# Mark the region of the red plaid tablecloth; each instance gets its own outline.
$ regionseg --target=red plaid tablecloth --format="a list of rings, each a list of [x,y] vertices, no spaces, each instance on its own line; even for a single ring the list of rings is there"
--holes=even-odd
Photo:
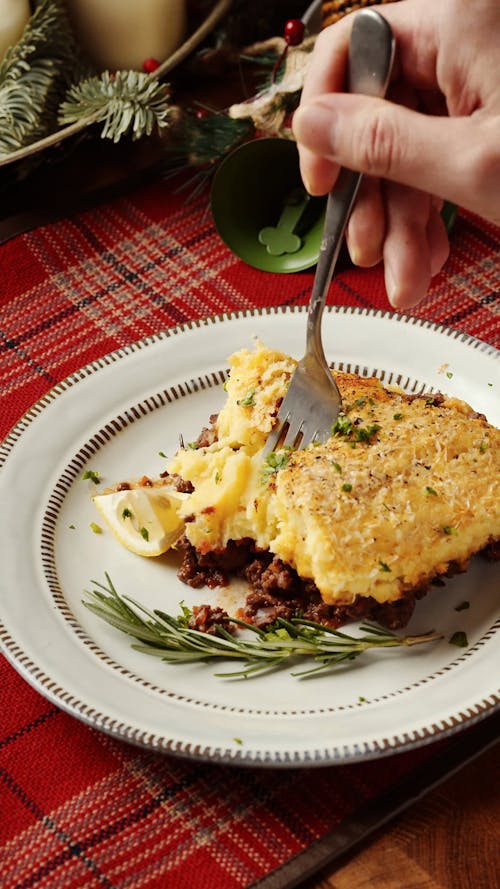
[[[312,849],[390,793],[398,800],[398,789],[454,744],[451,740],[379,761],[311,770],[244,769],[175,759],[131,747],[99,733],[60,711],[30,688],[5,661],[0,659],[0,886],[5,887],[79,887],[195,889],[240,889],[255,885],[272,887],[296,885],[286,865],[306,849]],[[276,277],[249,268],[233,256],[216,235],[205,198],[189,203],[161,180],[125,197],[7,242],[0,249],[0,432],[3,437],[31,403],[64,377],[99,356],[166,327],[200,317],[257,306],[307,303],[313,272]],[[500,230],[469,215],[460,214],[454,231],[452,254],[444,272],[434,281],[428,300],[414,314],[460,329],[500,348]],[[346,267],[331,286],[330,302],[388,309],[380,268],[361,272]]]

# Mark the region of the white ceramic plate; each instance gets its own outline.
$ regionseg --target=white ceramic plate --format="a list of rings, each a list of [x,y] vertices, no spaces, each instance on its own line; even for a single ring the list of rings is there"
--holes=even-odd
[[[301,310],[278,309],[208,320],[170,331],[104,357],[62,382],[30,409],[4,441],[0,453],[3,464],[0,519],[2,640],[4,653],[30,684],[66,711],[101,730],[152,749],[212,761],[275,766],[332,764],[368,758],[414,747],[475,722],[499,706],[498,670],[500,565],[476,558],[468,571],[429,593],[418,605],[408,630],[415,633],[435,628],[445,633],[443,642],[404,651],[373,652],[348,667],[304,682],[290,675],[290,669],[247,681],[227,681],[212,675],[219,665],[203,664],[172,666],[132,650],[129,640],[82,607],[82,591],[108,571],[119,591],[175,614],[182,599],[189,604],[216,598],[218,594],[192,590],[178,582],[171,555],[148,561],[124,551],[109,533],[95,535],[89,525],[97,518],[90,498],[97,488],[80,477],[86,468],[99,470],[104,484],[162,471],[165,462],[158,452],[174,453],[180,431],[188,441],[195,438],[211,413],[221,407],[227,354],[251,343],[254,336],[299,358],[303,350],[305,313]],[[335,365],[398,383],[409,391],[440,390],[463,398],[500,426],[500,353],[480,341],[413,319],[347,308],[327,311],[324,321],[325,352]],[[455,630],[466,631],[470,647],[461,650],[446,641]],[[471,603],[467,611],[454,610],[465,599]]]

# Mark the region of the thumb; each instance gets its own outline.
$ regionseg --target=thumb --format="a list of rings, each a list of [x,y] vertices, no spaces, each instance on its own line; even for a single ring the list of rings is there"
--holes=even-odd
[[[293,121],[293,131],[299,145],[302,173],[306,186],[313,194],[325,189],[325,158],[331,163],[330,187],[335,178],[338,164],[378,177],[388,179],[436,195],[470,209],[495,221],[499,217],[498,197],[494,200],[492,184],[500,175],[500,151],[494,147],[500,145],[500,117],[436,117],[425,115],[388,101],[355,94],[326,94],[296,109]]]

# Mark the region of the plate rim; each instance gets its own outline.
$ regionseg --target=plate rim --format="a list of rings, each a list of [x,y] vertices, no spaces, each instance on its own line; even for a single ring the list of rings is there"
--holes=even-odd
[[[262,758],[251,751],[225,749],[210,747],[201,751],[188,742],[176,741],[174,747],[163,745],[164,738],[148,734],[147,729],[140,731],[122,723],[117,725],[114,719],[79,700],[66,690],[59,687],[18,644],[16,640],[0,620],[0,647],[11,664],[32,687],[63,710],[87,724],[116,738],[133,743],[142,748],[151,749],[186,758],[212,762],[261,767],[325,766],[370,759],[416,748],[462,730],[494,713],[500,706],[500,699],[492,700],[496,695],[489,695],[490,700],[484,697],[465,713],[452,717],[448,725],[443,720],[443,728],[433,723],[412,732],[413,737],[403,733],[385,741],[383,746],[371,739],[364,750],[362,744],[353,744],[349,751],[340,749],[334,745],[323,749],[318,759],[315,751],[299,751],[284,753],[268,753]],[[191,330],[208,326],[216,327],[228,321],[268,315],[305,314],[308,306],[271,306],[224,313],[194,320],[175,327],[167,328],[112,351],[88,363],[55,385],[25,412],[0,443],[0,469],[6,461],[25,430],[53,400],[105,367],[135,354],[140,350]],[[398,323],[408,323],[432,332],[449,336],[470,348],[477,349],[496,360],[500,360],[500,351],[484,341],[455,329],[419,318],[379,309],[347,306],[326,306],[326,314],[360,315],[381,318]]]

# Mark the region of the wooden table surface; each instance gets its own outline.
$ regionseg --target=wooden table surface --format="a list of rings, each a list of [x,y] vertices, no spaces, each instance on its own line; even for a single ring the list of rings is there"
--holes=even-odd
[[[368,842],[315,877],[300,884],[305,889],[500,889],[500,743],[497,743],[384,827]],[[110,194],[125,190],[156,173],[158,161],[158,146],[138,143],[115,146],[94,139],[74,149],[67,162],[57,165],[42,165],[30,179],[4,195],[0,212],[0,243],[19,232],[94,204]]]
[[[351,855],[302,885],[303,889],[498,889],[500,883],[500,742],[447,780],[383,829],[368,843]]]

